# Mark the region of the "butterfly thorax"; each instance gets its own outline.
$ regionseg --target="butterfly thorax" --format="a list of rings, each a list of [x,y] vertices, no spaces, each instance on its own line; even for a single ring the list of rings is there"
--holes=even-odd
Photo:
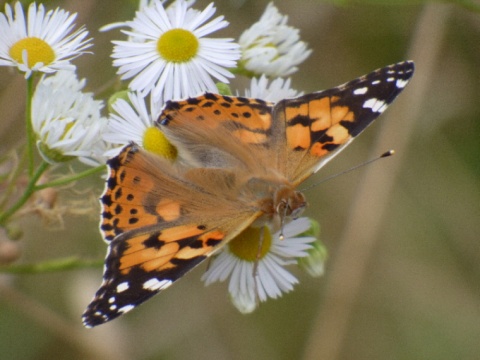
[[[307,203],[304,195],[293,187],[289,185],[281,185],[274,189],[270,195],[258,200],[257,203],[260,210],[263,214],[252,226],[263,226],[267,224],[270,226],[273,231],[279,230],[286,221],[291,219],[295,219],[299,217],[307,206]]]

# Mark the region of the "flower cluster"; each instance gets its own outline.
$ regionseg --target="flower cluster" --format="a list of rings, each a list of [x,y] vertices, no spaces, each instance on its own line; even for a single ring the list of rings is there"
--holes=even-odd
[[[95,100],[92,93],[83,92],[86,80],[79,80],[72,60],[85,53],[93,43],[83,25],[75,30],[76,15],[58,8],[46,11],[43,5],[30,4],[26,15],[20,2],[5,6],[5,12],[0,14],[0,66],[15,67],[27,78],[27,139],[31,192],[41,188],[36,182],[50,164],[66,162],[76,158],[89,166],[102,168],[107,158],[113,156],[126,144],[133,141],[145,149],[174,161],[178,152],[154,124],[166,101],[196,96],[205,92],[231,93],[230,82],[237,75],[245,75],[251,78],[250,88],[242,92],[236,91],[237,95],[259,98],[274,102],[299,95],[298,91],[291,88],[291,79],[286,77],[297,71],[298,67],[311,53],[306,43],[300,40],[299,31],[287,24],[288,19],[270,2],[262,17],[242,34],[237,42],[231,38],[211,37],[229,25],[223,16],[215,16],[216,10],[213,2],[202,10],[196,9],[192,0],[177,0],[169,2],[158,0],[141,0],[139,8],[132,20],[106,25],[101,30],[120,29],[123,39],[113,41],[113,63],[121,80],[126,80],[124,90],[112,95],[106,108],[102,100]],[[298,280],[283,267],[296,262],[318,276],[326,254],[318,255],[319,243],[311,221],[305,218],[285,225],[283,229],[285,239],[279,241],[279,233],[259,233],[258,229],[250,228],[228,244],[213,261],[203,278],[206,284],[230,278],[229,290],[234,304],[243,312],[253,311],[259,301],[277,297],[291,290]],[[0,226],[20,207],[29,196],[25,196],[8,210],[0,214]],[[36,145],[45,163],[35,170],[32,143]],[[103,117],[102,112],[108,107],[108,114]],[[260,245],[263,252],[257,253]]]
[[[16,2],[14,10],[14,14],[10,5],[5,4],[5,14],[0,13],[0,28],[1,32],[0,53],[0,66],[13,66],[24,72],[27,79],[34,72],[52,73],[59,70],[74,70],[74,66],[69,62],[85,52],[84,50],[91,46],[91,39],[87,39],[88,32],[82,27],[72,33],[76,14],[71,15],[67,12],[58,8],[54,11],[50,10],[46,12],[44,6],[40,4],[38,8],[34,2],[29,7],[26,19],[20,2]]]
[[[307,44],[300,40],[299,30],[287,25],[288,17],[280,13],[272,2],[267,7],[264,13],[258,22],[254,24],[241,35],[239,41],[242,51],[242,56],[241,60],[246,70],[256,75],[263,74],[270,76],[284,76],[292,74],[298,70],[297,65],[301,64],[312,52],[307,48]]]

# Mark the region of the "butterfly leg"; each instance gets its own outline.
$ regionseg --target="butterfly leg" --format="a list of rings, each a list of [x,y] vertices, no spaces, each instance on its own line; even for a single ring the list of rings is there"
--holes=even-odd
[[[287,215],[287,208],[285,205],[284,212],[281,216],[280,232],[279,236],[279,240],[284,240],[284,234],[283,232],[285,223],[285,219]]]

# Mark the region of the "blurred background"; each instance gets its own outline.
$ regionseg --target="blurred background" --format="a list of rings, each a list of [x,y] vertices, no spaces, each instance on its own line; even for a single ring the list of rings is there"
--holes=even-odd
[[[241,315],[229,302],[225,283],[204,287],[200,278],[206,266],[202,265],[174,286],[127,315],[98,328],[84,329],[79,318],[101,281],[102,267],[31,275],[0,275],[0,359],[323,359],[480,359],[480,56],[480,14],[456,4],[410,1],[350,1],[326,2],[305,0],[301,1],[274,1],[281,12],[289,15],[289,24],[300,29],[302,38],[314,51],[293,77],[293,87],[306,93],[332,87],[389,64],[407,59],[416,61],[416,73],[411,83],[391,108],[365,133],[308,183],[316,182],[393,148],[397,155],[314,188],[307,193],[310,205],[307,215],[321,222],[321,237],[330,252],[324,277],[314,279],[292,267],[300,283],[293,292],[264,304],[252,315]],[[57,207],[68,212],[61,225],[49,230],[35,213],[22,219],[19,263],[31,263],[74,256],[86,259],[103,259],[107,248],[99,236],[96,198],[104,188],[100,178],[60,191]],[[49,10],[57,6],[79,14],[76,24],[85,24],[94,39],[93,55],[85,55],[75,61],[80,76],[88,79],[87,90],[99,93],[116,76],[110,60],[111,40],[123,38],[118,32],[98,33],[98,28],[104,24],[131,19],[138,4],[132,1],[45,1]],[[0,155],[25,140],[23,122],[25,83],[21,75],[0,67]],[[236,37],[260,17],[269,1],[233,0],[216,2],[218,15],[223,14],[231,25],[214,36]],[[203,9],[210,1],[197,0],[196,8]],[[237,81],[232,86],[243,90],[248,82]]]

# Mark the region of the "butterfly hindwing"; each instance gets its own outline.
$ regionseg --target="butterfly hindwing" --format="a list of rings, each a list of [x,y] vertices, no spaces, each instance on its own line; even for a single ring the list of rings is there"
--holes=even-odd
[[[382,113],[387,107],[404,88],[413,74],[414,67],[413,62],[408,61],[399,63],[380,69],[340,86],[323,91],[309,94],[293,99],[287,99],[280,102],[275,106],[274,111],[275,122],[286,122],[287,178],[297,185],[324,165],[344,148]]]

